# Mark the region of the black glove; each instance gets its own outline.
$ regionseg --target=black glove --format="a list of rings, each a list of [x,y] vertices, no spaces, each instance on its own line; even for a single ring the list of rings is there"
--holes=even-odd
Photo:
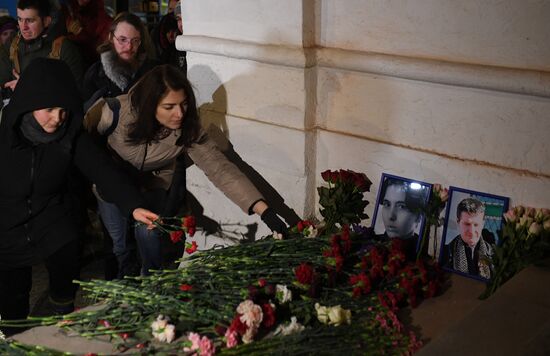
[[[283,234],[283,235],[287,234],[287,227],[285,223],[279,218],[273,209],[269,208],[268,208],[262,213],[261,218],[262,220],[272,231]]]

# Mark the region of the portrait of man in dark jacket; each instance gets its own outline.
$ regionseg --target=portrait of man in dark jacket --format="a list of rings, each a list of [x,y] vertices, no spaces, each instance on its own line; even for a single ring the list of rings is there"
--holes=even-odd
[[[491,256],[494,254],[494,238],[491,232],[484,228],[485,222],[485,204],[478,199],[469,197],[464,199],[459,202],[456,210],[457,223],[460,234],[453,238],[451,242],[445,246],[443,253],[442,261],[448,267],[460,272],[485,279],[490,279],[492,270]]]

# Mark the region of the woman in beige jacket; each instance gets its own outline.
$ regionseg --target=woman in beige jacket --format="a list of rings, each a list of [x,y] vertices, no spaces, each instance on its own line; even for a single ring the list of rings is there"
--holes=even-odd
[[[106,137],[106,143],[116,161],[127,170],[141,188],[150,204],[149,208],[159,212],[164,216],[174,216],[182,206],[185,193],[185,152],[193,161],[222,192],[245,212],[258,214],[270,229],[281,233],[286,230],[286,225],[266,203],[262,195],[244,174],[222,153],[201,128],[193,91],[186,77],[175,66],[161,65],[150,71],[126,94],[108,102],[99,101],[87,113],[85,124],[88,129]],[[98,198],[98,208],[105,226],[113,240],[113,251],[119,263],[119,277],[126,275],[131,251],[126,246],[126,234],[128,223],[113,204]],[[161,258],[159,232],[137,226],[134,232],[142,260],[142,274],[147,274],[150,269],[161,268]]]

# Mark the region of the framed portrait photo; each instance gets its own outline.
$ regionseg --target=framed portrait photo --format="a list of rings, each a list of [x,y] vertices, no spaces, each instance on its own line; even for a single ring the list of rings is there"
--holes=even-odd
[[[439,262],[445,269],[465,276],[484,281],[489,281],[492,277],[493,269],[492,258],[495,246],[499,244],[499,233],[502,228],[503,220],[503,214],[508,210],[509,198],[501,196],[459,188],[451,186],[449,190],[449,200],[447,204]]]
[[[392,175],[384,173],[381,178],[373,219],[372,226],[377,237],[382,238],[399,238],[408,241],[407,248],[407,253],[415,254],[420,244],[420,237],[425,221],[424,209],[428,202],[430,197],[432,185],[427,183],[412,179]]]

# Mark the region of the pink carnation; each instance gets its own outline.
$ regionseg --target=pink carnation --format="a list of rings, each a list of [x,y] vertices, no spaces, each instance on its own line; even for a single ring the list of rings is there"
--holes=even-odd
[[[263,315],[262,308],[258,305],[254,304],[251,300],[247,300],[239,304],[237,308],[237,312],[241,315],[240,320],[250,328],[258,328],[261,323],[263,319]]]
[[[229,329],[228,329],[225,334],[226,342],[226,346],[227,348],[231,348],[237,346],[238,344],[237,332],[236,331],[232,331]]]
[[[191,341],[192,344],[190,348],[185,347],[184,350],[186,352],[197,350],[199,349],[201,340],[200,335],[197,333],[190,332],[187,336],[188,340]]]
[[[214,355],[216,350],[215,346],[211,340],[207,337],[203,336],[200,341],[200,355],[203,356],[210,356]]]

